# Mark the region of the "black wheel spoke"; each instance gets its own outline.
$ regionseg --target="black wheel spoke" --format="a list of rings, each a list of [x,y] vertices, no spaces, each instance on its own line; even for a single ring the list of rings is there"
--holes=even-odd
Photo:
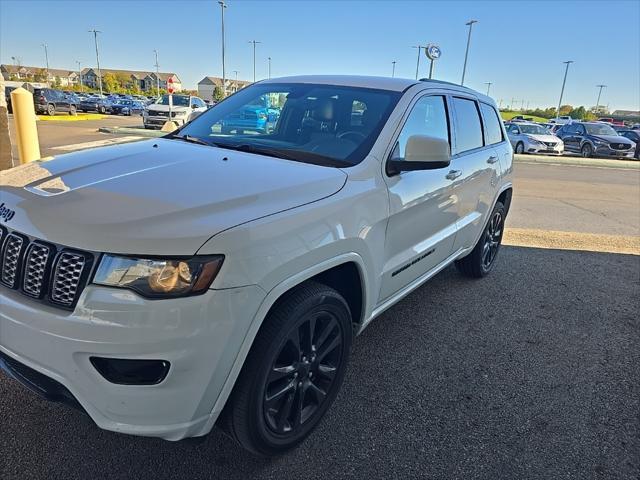
[[[295,424],[297,427],[303,423],[303,418],[302,418],[304,407],[304,402],[306,394],[306,388],[303,384],[298,390],[298,395],[296,407]]]
[[[293,391],[288,395],[279,412],[278,411],[276,427],[278,431],[285,431],[291,412],[294,401],[295,396],[295,392]]]
[[[267,380],[268,384],[272,383],[287,377],[291,375],[296,371],[296,367],[293,365],[288,365],[286,366],[274,367],[271,371]]]
[[[265,401],[268,407],[278,403],[286,393],[292,391],[295,387],[295,382],[292,381],[288,383],[275,392],[270,395],[268,393],[265,397]]]
[[[340,345],[341,341],[340,337],[336,335],[332,340],[328,342],[320,349],[318,353],[318,358],[320,362],[330,353],[337,347]]]
[[[331,381],[334,379],[336,372],[336,368],[332,366],[324,364],[320,364],[318,367],[318,374],[326,379],[327,379]]]
[[[326,396],[326,392],[320,388],[314,383],[310,381],[309,386],[309,390],[313,392],[315,396],[318,405],[323,401]]]
[[[325,323],[324,327],[315,343],[316,349],[320,350],[327,339],[333,330],[336,325],[335,319],[331,318],[330,322]]]

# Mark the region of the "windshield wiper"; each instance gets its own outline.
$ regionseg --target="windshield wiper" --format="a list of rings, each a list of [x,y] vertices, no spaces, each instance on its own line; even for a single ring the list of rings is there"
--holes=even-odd
[[[249,144],[234,144],[218,143],[216,147],[258,154],[278,158],[323,166],[338,167],[347,167],[352,165],[348,161],[336,159],[304,150],[282,149],[278,149],[266,147],[260,147]]]
[[[170,134],[166,138],[176,139],[191,143],[208,146],[219,146],[213,142],[209,142],[198,137],[193,136],[189,135],[178,135]]]

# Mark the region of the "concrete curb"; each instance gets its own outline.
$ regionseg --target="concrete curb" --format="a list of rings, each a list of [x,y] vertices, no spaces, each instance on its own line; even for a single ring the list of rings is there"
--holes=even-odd
[[[587,158],[568,156],[548,156],[524,154],[514,154],[514,161],[517,163],[531,163],[557,165],[582,166],[609,168],[636,169],[640,169],[640,161],[630,160]]]
[[[160,137],[165,135],[168,133],[158,130],[150,130],[142,128],[126,127],[99,127],[98,132],[104,133],[124,135],[133,135],[154,138]]]

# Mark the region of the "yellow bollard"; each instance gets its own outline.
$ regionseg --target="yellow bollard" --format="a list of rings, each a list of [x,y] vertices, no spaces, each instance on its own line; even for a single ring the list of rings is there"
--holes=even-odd
[[[36,123],[36,118],[32,93],[21,87],[11,91],[11,100],[16,132],[20,163],[24,164],[41,158]]]

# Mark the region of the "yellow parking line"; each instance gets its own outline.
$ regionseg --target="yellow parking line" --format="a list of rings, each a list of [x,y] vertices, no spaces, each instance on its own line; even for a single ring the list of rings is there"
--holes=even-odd
[[[558,231],[533,229],[507,228],[504,233],[503,244],[507,245],[550,249],[573,250],[640,255],[640,236],[614,235]]]
[[[37,120],[48,121],[65,121],[63,122],[72,121],[95,120],[98,120],[106,118],[106,115],[98,114],[80,114],[79,112],[76,116],[65,114],[51,116],[41,115],[37,116]]]

